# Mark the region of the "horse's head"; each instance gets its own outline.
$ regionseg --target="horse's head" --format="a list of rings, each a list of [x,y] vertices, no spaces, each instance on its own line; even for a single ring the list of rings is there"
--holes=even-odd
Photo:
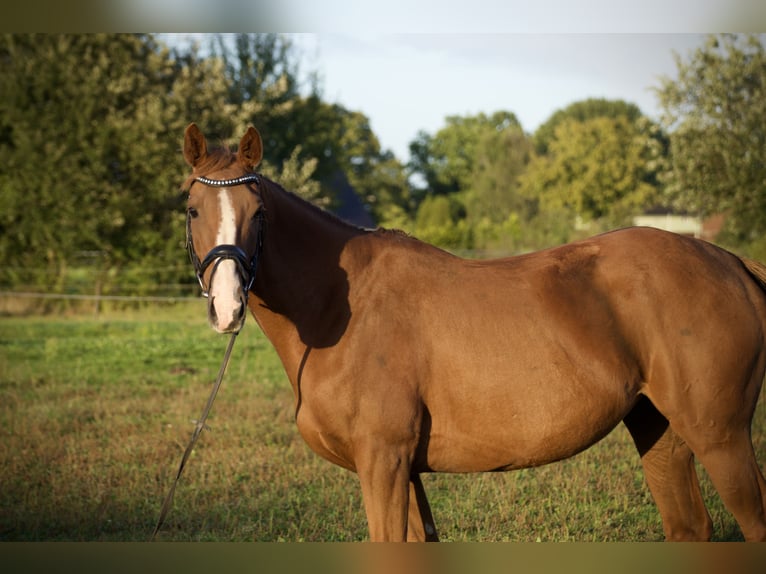
[[[253,284],[261,245],[261,235],[263,226],[262,205],[258,191],[259,178],[253,171],[262,159],[262,141],[256,129],[251,126],[242,138],[236,155],[226,148],[208,151],[205,138],[196,125],[191,123],[185,130],[183,157],[192,168],[192,173],[187,180],[188,193],[187,218],[187,246],[203,292],[208,298],[208,315],[211,326],[220,333],[238,332],[244,323],[247,307],[247,295]],[[201,260],[197,254],[205,254]]]

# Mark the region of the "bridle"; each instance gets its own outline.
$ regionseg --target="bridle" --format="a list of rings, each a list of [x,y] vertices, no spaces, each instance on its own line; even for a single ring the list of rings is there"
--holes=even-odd
[[[186,247],[204,297],[209,297],[209,288],[204,285],[203,276],[208,267],[214,263],[211,279],[218,265],[225,260],[230,260],[234,261],[241,279],[244,295],[246,299],[254,283],[258,261],[262,251],[263,231],[264,223],[263,210],[261,207],[256,215],[258,226],[255,251],[250,259],[240,246],[229,244],[221,244],[213,247],[201,261],[194,248],[192,236],[191,221],[191,213],[187,210],[186,221]],[[257,186],[260,182],[260,177],[253,172],[236,178],[219,180],[198,176],[193,180],[212,187],[227,187],[255,183]]]

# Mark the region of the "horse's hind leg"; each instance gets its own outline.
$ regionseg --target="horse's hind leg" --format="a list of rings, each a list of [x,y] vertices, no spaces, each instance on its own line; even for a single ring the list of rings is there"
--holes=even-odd
[[[750,430],[763,379],[765,355],[754,354],[755,361],[750,366],[742,357],[747,357],[747,346],[731,337],[744,350],[736,354],[719,354],[715,364],[700,360],[692,368],[686,369],[684,380],[704,381],[688,388],[686,393],[677,393],[675,397],[677,404],[673,406],[670,393],[660,393],[673,414],[667,416],[673,429],[683,439],[706,470],[725,506],[733,514],[746,540],[766,541],[766,483],[756,461]],[[664,412],[663,405],[657,407]]]
[[[417,474],[412,474],[409,486],[409,501],[408,520],[407,541],[425,542],[438,542],[438,536],[432,514],[420,476]]]
[[[661,516],[666,540],[676,541],[691,540],[709,540],[712,534],[712,522],[703,501],[697,476],[694,466],[694,455],[687,445],[673,430],[666,419],[647,398],[642,397],[624,421],[640,454],[646,479]]]
[[[739,525],[746,540],[751,541],[766,541],[766,482],[757,464],[752,445],[749,429],[740,429],[731,432],[724,439],[714,438],[699,445],[692,444],[699,459],[707,471],[716,489],[728,510],[733,514]]]

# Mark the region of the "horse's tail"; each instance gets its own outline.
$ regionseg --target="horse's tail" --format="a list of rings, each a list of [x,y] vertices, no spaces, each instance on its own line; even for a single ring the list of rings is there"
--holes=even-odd
[[[766,265],[754,260],[743,257],[739,258],[750,275],[758,284],[763,291],[766,292]]]

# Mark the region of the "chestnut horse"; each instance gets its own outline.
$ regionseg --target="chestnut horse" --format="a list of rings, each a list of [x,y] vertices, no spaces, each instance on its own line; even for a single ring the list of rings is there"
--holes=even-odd
[[[187,181],[189,245],[203,290],[209,295],[209,320],[216,332],[238,332],[249,309],[279,355],[296,396],[296,423],[303,438],[319,455],[358,474],[372,541],[437,540],[437,532],[419,473],[498,471],[541,465],[569,457],[598,442],[622,420],[636,444],[667,540],[706,540],[712,536],[712,522],[703,501],[693,459],[699,459],[747,540],[766,540],[766,485],[751,442],[751,423],[766,368],[766,268],[702,241],[648,228],[626,229],[536,253],[484,262],[462,259],[396,231],[362,229],[346,224],[254,172],[262,157],[262,140],[254,128],[247,129],[236,154],[225,148],[209,149],[201,131],[193,123],[185,130],[184,157],[193,170]]]

